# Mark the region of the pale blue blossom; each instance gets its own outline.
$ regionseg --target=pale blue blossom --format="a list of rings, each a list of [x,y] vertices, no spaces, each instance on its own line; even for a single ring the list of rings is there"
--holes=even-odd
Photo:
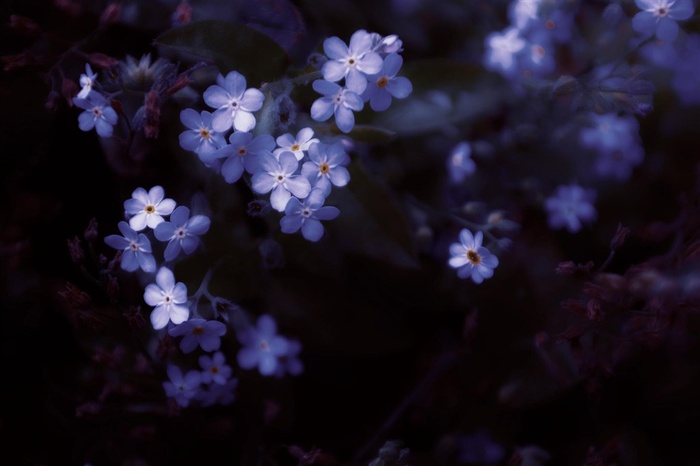
[[[81,88],[79,92],[76,97],[83,99],[87,98],[90,93],[93,92],[94,86],[96,83],[97,74],[92,71],[90,64],[85,64],[85,73],[81,74],[79,81]]]
[[[150,318],[153,328],[156,330],[162,329],[171,321],[175,324],[181,324],[187,320],[189,316],[189,308],[187,304],[188,297],[186,285],[180,281],[176,283],[173,272],[168,268],[163,266],[157,272],[155,278],[155,282],[146,286],[143,297],[145,302],[149,305],[155,307],[151,313]]]
[[[212,118],[212,127],[219,132],[224,132],[232,128],[236,131],[250,131],[256,126],[256,119],[252,112],[260,110],[264,101],[264,94],[256,88],[246,88],[247,83],[245,77],[236,71],[231,71],[224,78],[220,73],[217,78],[217,83],[208,87],[203,94],[203,98],[206,104],[215,109]]]
[[[271,376],[277,373],[282,358],[286,357],[289,343],[286,337],[277,334],[277,324],[272,316],[265,314],[259,317],[255,326],[250,326],[236,333],[242,346],[237,353],[237,362],[242,369],[250,369],[257,368],[262,376]]]
[[[129,217],[129,224],[135,231],[139,231],[143,230],[147,227],[153,229],[164,220],[163,216],[170,215],[176,206],[176,202],[173,199],[165,198],[164,188],[158,185],[153,187],[148,191],[141,187],[135,189],[132,193],[132,198],[125,201],[124,204],[125,214]]]
[[[78,117],[79,127],[82,131],[89,131],[94,128],[99,136],[108,137],[113,134],[113,126],[118,122],[118,115],[107,100],[102,94],[95,92],[90,92],[86,98],[75,97],[73,100],[75,106],[84,110]]]
[[[308,179],[312,187],[319,188],[322,190],[324,196],[328,196],[331,190],[331,185],[341,187],[347,185],[350,179],[350,174],[346,167],[350,162],[350,158],[345,151],[343,144],[338,142],[331,144],[321,143],[319,142],[310,146],[308,154],[310,159],[302,165],[301,175]]]
[[[205,158],[206,160],[223,159],[220,171],[227,183],[234,183],[240,179],[244,172],[253,173],[257,171],[258,165],[258,157],[264,154],[270,153],[276,146],[274,138],[268,134],[264,134],[254,137],[251,133],[240,131],[231,134],[229,138],[229,144],[224,146],[215,152],[210,154]]]
[[[672,41],[677,37],[680,28],[677,21],[689,19],[694,14],[694,7],[691,0],[635,0],[636,5],[641,11],[635,14],[632,20],[632,26],[635,31],[645,36],[655,36],[664,41]]]
[[[382,59],[380,55],[372,50],[373,44],[373,36],[365,30],[357,30],[350,38],[349,46],[338,37],[331,37],[326,39],[323,44],[323,49],[329,60],[324,63],[322,69],[323,78],[328,81],[335,82],[345,78],[345,86],[356,93],[361,94],[367,85],[367,75],[378,73],[382,65]]]
[[[362,95],[363,100],[370,103],[370,108],[375,111],[384,111],[390,106],[393,98],[403,99],[409,96],[413,90],[412,83],[405,77],[396,75],[400,69],[403,63],[402,57],[396,53],[391,53],[385,57],[382,69],[376,74],[368,76],[368,83],[367,87]]]
[[[182,407],[187,407],[193,399],[198,396],[201,380],[201,376],[199,372],[195,370],[190,370],[184,375],[178,366],[171,364],[167,367],[167,372],[169,380],[162,383],[167,397],[174,399],[177,404]]]
[[[335,83],[320,79],[313,82],[312,86],[315,91],[323,95],[312,103],[310,114],[313,120],[318,121],[327,121],[333,114],[335,117],[335,122],[337,126],[342,132],[347,133],[351,131],[355,124],[355,119],[353,111],[359,111],[363,109],[364,103],[361,97],[356,92],[342,87]]]
[[[132,273],[140,267],[144,272],[150,273],[156,271],[156,261],[152,254],[152,249],[149,239],[143,233],[139,233],[132,229],[126,221],[120,221],[118,227],[123,236],[115,235],[108,235],[104,240],[106,244],[118,250],[122,250],[121,263],[121,268]]]
[[[558,186],[553,194],[545,200],[544,207],[548,215],[548,221],[550,228],[555,229],[565,228],[571,233],[575,233],[582,229],[584,223],[589,223],[595,220],[597,214],[593,203],[596,197],[596,192],[592,189],[586,189],[576,184]]]
[[[207,355],[201,355],[198,360],[201,368],[201,382],[206,384],[211,383],[223,385],[229,380],[232,374],[232,368],[226,364],[226,360],[224,354],[220,351],[216,351],[211,357]]]
[[[448,156],[447,161],[447,170],[451,182],[457,184],[461,182],[476,171],[476,165],[474,161],[471,157],[471,146],[467,141],[462,141],[453,147]]]
[[[180,121],[189,129],[180,133],[179,138],[179,142],[181,147],[186,150],[192,151],[199,155],[203,162],[206,164],[205,156],[226,145],[226,141],[223,133],[214,130],[212,124],[212,114],[206,110],[199,113],[192,109],[188,108],[180,111]]]
[[[204,351],[211,352],[218,350],[221,344],[221,337],[225,334],[227,329],[225,324],[216,320],[207,320],[200,318],[192,318],[170,329],[168,333],[174,337],[183,337],[180,343],[181,350],[185,353],[190,353],[200,346]]]
[[[319,142],[319,139],[314,137],[314,133],[313,129],[309,127],[305,127],[298,131],[295,137],[288,133],[283,134],[276,139],[277,148],[273,150],[273,154],[276,156],[285,151],[289,151],[293,153],[298,160],[301,161],[311,145]]]
[[[303,237],[308,240],[314,242],[318,241],[323,236],[324,230],[321,220],[331,220],[335,218],[339,215],[339,208],[332,206],[323,206],[325,200],[325,196],[322,190],[315,187],[303,202],[293,197],[289,199],[285,209],[285,216],[280,219],[280,226],[283,233],[291,234],[301,230]]]
[[[259,171],[252,175],[251,186],[256,193],[263,194],[270,192],[270,202],[272,207],[279,212],[283,211],[292,195],[301,198],[305,198],[311,190],[310,182],[303,176],[295,174],[298,168],[298,161],[292,152],[282,152],[279,156],[279,160],[270,153],[261,155],[259,162]]]
[[[467,228],[461,230],[459,237],[460,242],[451,244],[449,249],[451,257],[448,262],[451,267],[457,269],[457,275],[461,278],[471,278],[474,283],[480,284],[485,279],[492,277],[495,269],[499,264],[499,259],[486,248],[482,246],[483,238],[483,233],[480,231],[473,235]]]
[[[174,260],[183,250],[186,255],[192,254],[197,248],[201,241],[199,236],[206,233],[209,229],[210,225],[210,219],[206,216],[201,214],[190,217],[190,209],[185,206],[179,206],[174,210],[170,216],[170,221],[162,221],[154,230],[154,235],[160,241],[169,241],[164,252],[164,257],[166,261]]]

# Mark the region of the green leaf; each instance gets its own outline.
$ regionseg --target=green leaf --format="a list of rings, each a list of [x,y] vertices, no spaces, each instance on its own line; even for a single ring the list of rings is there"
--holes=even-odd
[[[355,141],[373,144],[381,144],[390,142],[395,138],[396,134],[395,132],[388,129],[370,125],[363,125],[359,124],[354,126],[350,133],[346,134]],[[345,134],[338,130],[335,134]]]
[[[204,59],[213,61],[224,75],[234,69],[245,76],[250,86],[257,87],[262,83],[274,80],[283,75],[290,63],[289,56],[274,40],[262,33],[240,23],[215,20],[202,20],[171,29],[155,39],[154,44],[160,48],[162,55],[170,54],[180,59],[191,61]]]

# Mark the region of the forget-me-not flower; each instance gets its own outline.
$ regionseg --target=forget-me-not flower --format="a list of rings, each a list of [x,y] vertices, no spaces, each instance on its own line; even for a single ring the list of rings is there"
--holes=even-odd
[[[396,75],[400,69],[403,63],[402,57],[395,52],[386,56],[381,70],[376,74],[368,76],[368,83],[362,97],[365,102],[369,101],[370,108],[375,111],[384,111],[390,106],[393,98],[403,99],[410,95],[413,89],[412,84],[406,77]]]
[[[641,9],[632,19],[632,26],[635,31],[645,36],[654,36],[665,41],[672,41],[677,37],[679,30],[679,26],[677,21],[689,19],[693,15],[694,7],[691,0],[635,0],[637,7]]]
[[[471,278],[474,283],[480,284],[485,279],[492,277],[495,269],[499,264],[499,259],[486,248],[482,246],[483,238],[483,233],[480,231],[473,235],[467,228],[461,230],[459,237],[460,242],[451,244],[449,251],[451,256],[448,262],[451,267],[457,269],[457,275],[461,278]]]
[[[180,111],[180,120],[188,129],[179,134],[179,144],[183,149],[195,152],[206,165],[205,156],[214,152],[227,144],[223,133],[214,130],[212,124],[212,116],[211,112],[205,110],[200,113],[190,108]]]
[[[450,152],[447,159],[447,170],[451,182],[456,184],[461,182],[468,176],[472,174],[476,171],[476,165],[474,161],[471,157],[471,146],[467,141],[462,141],[455,145]]]
[[[335,218],[339,215],[339,208],[332,206],[323,206],[325,200],[325,196],[322,190],[318,188],[314,188],[303,203],[296,198],[290,198],[285,209],[285,216],[280,219],[281,232],[290,234],[294,233],[301,229],[303,237],[309,241],[316,242],[323,236],[324,230],[321,220],[331,220]]]
[[[319,139],[314,137],[314,133],[313,129],[309,127],[305,127],[298,131],[295,137],[288,133],[283,134],[276,138],[276,143],[278,147],[273,150],[273,155],[277,156],[284,151],[289,151],[293,153],[300,162],[303,159],[305,151],[307,151],[311,145],[319,142]]]
[[[562,185],[557,187],[554,194],[547,198],[544,203],[544,207],[548,215],[548,222],[550,227],[554,229],[566,228],[571,233],[575,233],[582,229],[583,224],[595,220],[597,213],[593,205],[596,195],[595,189],[586,189],[576,184]]]
[[[155,278],[155,282],[146,286],[143,297],[145,302],[149,305],[155,307],[151,313],[150,318],[153,328],[156,330],[162,329],[171,321],[175,324],[181,324],[187,320],[189,316],[189,308],[187,305],[187,289],[185,284],[181,282],[176,283],[173,272],[168,268],[163,266],[157,272]]]
[[[312,87],[315,91],[323,95],[312,103],[310,114],[313,120],[318,121],[327,121],[333,114],[335,117],[335,122],[338,128],[345,133],[350,132],[354,126],[355,122],[354,111],[359,111],[363,109],[364,103],[359,95],[350,89],[344,88],[333,82],[321,79],[313,81]]]
[[[323,49],[329,60],[324,63],[322,69],[323,78],[328,81],[335,82],[345,78],[345,86],[356,93],[361,94],[367,86],[367,75],[371,75],[379,72],[382,66],[382,59],[380,55],[372,50],[373,44],[373,36],[365,30],[357,30],[350,38],[349,46],[339,38],[334,36],[326,39],[323,44]]]
[[[331,190],[331,185],[341,187],[347,185],[350,179],[350,174],[346,167],[350,163],[350,158],[345,151],[342,143],[338,143],[328,144],[319,142],[310,147],[308,153],[310,160],[304,163],[302,166],[301,174],[308,179],[312,187],[319,188],[323,191],[323,196],[328,196]]]
[[[208,156],[208,159],[224,159],[221,169],[221,174],[228,183],[234,183],[239,180],[244,171],[252,174],[258,169],[258,157],[262,154],[271,152],[276,146],[274,138],[268,134],[264,134],[254,137],[252,133],[240,131],[231,134],[229,140],[230,144],[224,146],[220,149]]]
[[[190,353],[200,346],[204,351],[211,352],[218,350],[221,343],[221,338],[226,332],[226,325],[216,320],[207,320],[200,318],[192,318],[170,329],[168,333],[174,337],[183,337],[180,343],[181,350],[185,353]]]
[[[84,110],[78,117],[79,127],[82,131],[89,131],[94,128],[99,136],[108,137],[113,134],[113,126],[118,122],[118,115],[107,100],[102,94],[95,92],[91,92],[84,98],[76,97],[72,100],[75,106]]]
[[[256,120],[253,112],[260,110],[263,104],[264,96],[262,92],[255,88],[246,88],[247,83],[245,77],[236,71],[231,71],[224,78],[220,73],[217,78],[217,83],[208,87],[203,94],[203,98],[206,104],[215,109],[212,118],[212,125],[215,131],[224,132],[232,128],[236,131],[250,131],[256,126]]]
[[[164,257],[166,261],[174,260],[183,250],[187,256],[194,252],[200,243],[200,235],[204,234],[209,230],[210,224],[210,219],[206,216],[201,214],[190,217],[190,209],[185,206],[179,206],[172,213],[170,217],[170,221],[165,221],[159,224],[154,230],[155,237],[160,241],[169,241],[164,252]]]
[[[237,353],[237,361],[240,367],[244,369],[254,369],[256,366],[261,375],[268,376],[274,375],[277,372],[280,361],[287,353],[288,347],[288,340],[277,333],[277,324],[273,317],[267,314],[259,316],[255,326],[251,326],[241,331],[237,332],[238,339],[242,346]]]
[[[270,197],[270,202],[272,207],[279,212],[283,211],[292,195],[301,198],[305,198],[311,190],[310,183],[305,177],[295,174],[299,163],[293,153],[289,152],[282,152],[279,156],[279,161],[275,156],[270,153],[261,155],[259,162],[259,171],[252,175],[251,186],[254,191],[260,194],[271,192]]]
[[[188,371],[184,376],[179,366],[170,364],[167,369],[167,372],[169,380],[162,383],[167,397],[174,399],[179,406],[183,407],[187,407],[193,399],[198,396],[199,389],[201,382],[201,377],[200,372],[193,370]]]
[[[124,221],[120,221],[118,227],[123,236],[115,235],[108,235],[104,240],[106,244],[118,250],[122,250],[121,263],[121,268],[132,273],[140,267],[144,272],[150,273],[156,271],[156,261],[152,254],[152,249],[149,239],[143,233],[139,233],[130,227],[128,223]]]
[[[226,360],[224,354],[220,351],[218,351],[211,356],[205,355],[201,355],[198,360],[201,368],[201,381],[206,384],[211,383],[223,385],[228,381],[232,374],[232,368],[226,364]]]
[[[79,92],[76,97],[84,99],[93,91],[94,86],[96,82],[97,74],[92,71],[90,64],[86,63],[85,68],[85,73],[81,74],[79,81],[81,88]]]
[[[132,198],[125,201],[124,206],[126,215],[130,217],[129,222],[130,227],[137,231],[143,230],[147,227],[153,229],[164,220],[163,216],[170,215],[176,206],[176,202],[172,199],[165,197],[164,191],[163,187],[158,185],[151,188],[148,192],[142,187],[136,188],[132,193]]]

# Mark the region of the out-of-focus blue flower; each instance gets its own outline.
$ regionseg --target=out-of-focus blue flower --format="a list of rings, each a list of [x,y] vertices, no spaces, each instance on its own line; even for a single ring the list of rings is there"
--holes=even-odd
[[[632,145],[637,143],[639,130],[639,125],[637,120],[634,116],[624,115],[621,116],[614,113],[607,113],[603,114],[591,113],[587,116],[593,125],[582,128],[579,133],[580,142],[586,147],[592,148],[599,151],[606,151],[623,150]]]
[[[163,216],[170,215],[176,206],[176,202],[172,199],[165,197],[164,189],[159,185],[151,188],[148,192],[142,187],[136,188],[132,193],[132,198],[125,201],[124,206],[126,215],[130,217],[129,222],[130,227],[137,231],[143,230],[147,227],[153,229],[164,220]]]
[[[78,117],[79,127],[82,131],[89,131],[95,128],[97,134],[103,137],[110,137],[113,133],[113,126],[118,122],[118,115],[104,96],[96,92],[90,92],[86,98],[75,97],[73,100],[75,106],[84,110]]]
[[[310,146],[308,154],[310,160],[304,163],[302,167],[301,174],[308,179],[312,187],[321,189],[324,196],[328,196],[331,190],[332,185],[340,187],[347,185],[350,179],[350,174],[346,167],[351,160],[345,151],[342,143],[338,143],[328,144],[319,142]]]
[[[180,146],[184,149],[197,153],[205,164],[207,163],[203,157],[214,152],[227,144],[223,134],[214,130],[211,122],[212,118],[212,114],[206,110],[199,113],[192,109],[188,108],[181,111],[180,116],[181,122],[189,129],[180,133],[179,138]]]
[[[185,353],[190,353],[200,346],[204,351],[211,352],[218,350],[221,343],[221,338],[226,332],[226,325],[216,320],[207,320],[200,318],[193,318],[181,323],[170,329],[168,333],[174,337],[183,337],[180,343],[181,350]]]
[[[167,367],[167,372],[169,380],[162,383],[166,396],[174,399],[179,406],[183,407],[187,407],[194,398],[198,396],[201,380],[201,376],[199,372],[195,370],[190,370],[184,375],[178,366],[172,364]]]
[[[494,32],[489,34],[485,39],[485,47],[484,66],[488,69],[499,73],[507,77],[514,77],[519,73],[516,64],[516,55],[522,51],[525,47],[526,43],[520,35],[520,30],[515,27],[510,27],[502,32]]]
[[[468,176],[472,174],[476,171],[476,165],[474,161],[471,157],[471,145],[465,141],[460,141],[450,152],[447,159],[447,170],[451,182],[456,184],[462,182]]]
[[[583,223],[588,223],[593,221],[597,218],[597,213],[593,204],[596,197],[596,193],[594,189],[586,189],[576,184],[562,185],[557,187],[553,195],[547,198],[544,203],[544,207],[548,215],[548,220],[549,226],[553,229],[558,229],[565,228],[571,233],[575,233],[582,229]]]
[[[471,278],[474,283],[480,284],[485,279],[492,277],[494,273],[494,269],[499,265],[499,259],[486,248],[482,246],[483,238],[483,233],[479,230],[474,236],[470,230],[465,228],[461,230],[459,237],[460,243],[452,243],[449,250],[451,256],[448,262],[450,266],[456,269],[459,277],[464,279]]]
[[[150,241],[143,233],[139,233],[132,229],[126,221],[120,221],[118,227],[123,236],[115,235],[108,235],[104,240],[106,244],[118,250],[122,250],[121,264],[121,268],[132,273],[140,267],[144,272],[150,273],[156,271],[156,262],[153,256]]]
[[[314,242],[318,241],[323,236],[324,230],[321,220],[331,220],[335,218],[339,215],[339,208],[332,206],[322,206],[325,201],[325,196],[322,190],[318,188],[314,188],[303,203],[296,198],[290,198],[285,209],[285,216],[280,219],[280,226],[283,233],[291,234],[296,232],[301,229],[303,237],[308,240]]]
[[[372,35],[365,30],[357,30],[350,38],[349,46],[339,38],[334,36],[326,39],[323,44],[323,49],[329,60],[324,63],[322,69],[323,78],[328,81],[335,82],[345,78],[345,87],[360,95],[367,86],[367,75],[371,75],[379,72],[382,65],[382,57],[372,50],[373,43]]]
[[[223,384],[218,384],[214,383],[204,387],[200,387],[196,398],[201,404],[201,406],[206,407],[214,405],[214,404],[227,405],[231,404],[235,398],[235,389],[238,384],[238,380],[232,377]]]
[[[307,151],[311,145],[319,142],[319,139],[314,137],[314,133],[313,129],[309,127],[305,127],[298,131],[295,137],[288,133],[283,134],[276,138],[276,143],[278,147],[273,150],[273,154],[277,157],[284,151],[288,151],[294,154],[298,161],[301,161],[304,157],[305,151]]]
[[[689,19],[693,14],[694,10],[694,6],[691,0],[635,0],[636,6],[642,10],[635,15],[632,20],[632,26],[635,31],[645,36],[650,36],[655,35],[660,39],[666,41],[672,41],[677,37],[679,30],[679,26],[677,21]]]
[[[254,191],[260,194],[271,192],[270,199],[271,206],[279,212],[283,211],[292,195],[301,198],[305,198],[309,193],[311,189],[310,183],[306,178],[296,174],[298,166],[298,161],[292,152],[282,152],[279,156],[279,161],[275,156],[270,153],[262,155],[259,162],[259,171],[252,175],[251,186]]]
[[[333,114],[335,117],[335,122],[339,129],[345,133],[350,132],[354,126],[355,122],[354,111],[359,111],[363,109],[364,103],[359,95],[350,89],[342,88],[338,84],[321,79],[313,82],[312,86],[315,91],[324,95],[314,101],[309,112],[314,121],[327,121]]]
[[[299,358],[299,354],[302,349],[301,343],[295,339],[287,339],[288,344],[286,354],[280,357],[278,363],[275,375],[278,377],[282,377],[287,374],[294,376],[300,375],[304,370],[304,364]]]
[[[175,324],[181,324],[187,320],[189,316],[189,309],[186,304],[188,298],[186,285],[180,281],[176,283],[173,272],[168,267],[161,267],[156,274],[155,278],[156,282],[146,286],[144,293],[144,301],[149,305],[155,307],[151,313],[150,318],[153,328],[156,330],[162,329],[171,321]]]
[[[237,332],[238,339],[242,346],[237,353],[237,360],[240,367],[244,369],[250,369],[257,368],[261,375],[268,376],[274,375],[277,371],[281,359],[287,354],[289,341],[284,337],[277,334],[277,323],[272,316],[265,314],[259,317],[255,326],[251,326],[241,331]]]
[[[671,81],[671,87],[676,94],[679,103],[684,106],[700,105],[700,79],[697,78],[700,73],[700,34],[693,33],[688,35],[674,63],[673,70],[674,74]]]
[[[221,167],[221,174],[228,183],[234,183],[239,180],[244,171],[252,174],[258,169],[258,157],[263,154],[270,153],[275,147],[275,140],[270,134],[262,134],[256,137],[247,132],[239,131],[231,134],[229,138],[229,144],[210,154],[203,158],[204,160],[225,159]]]
[[[201,355],[198,360],[201,368],[201,382],[206,384],[211,383],[222,385],[226,384],[232,374],[232,368],[226,364],[226,360],[224,354],[220,351],[218,351],[211,356],[205,355]]]
[[[164,252],[164,257],[166,261],[174,260],[183,250],[187,256],[194,252],[200,243],[200,235],[204,234],[209,230],[210,224],[210,219],[204,215],[196,215],[190,218],[190,209],[185,206],[179,206],[172,213],[170,217],[170,221],[164,221],[157,226],[154,230],[155,237],[160,241],[169,241]]]
[[[264,94],[256,88],[246,88],[246,80],[244,76],[236,71],[231,71],[224,78],[220,73],[217,78],[217,83],[208,87],[203,94],[203,98],[206,104],[215,109],[212,118],[212,127],[219,132],[224,132],[232,128],[236,131],[250,131],[256,126],[256,119],[252,112],[260,110],[264,101]]]
[[[400,99],[408,97],[411,93],[413,89],[412,84],[406,77],[396,76],[403,63],[402,57],[394,52],[386,56],[381,70],[377,74],[369,75],[367,87],[361,96],[365,102],[369,101],[371,109],[375,111],[384,111],[391,105],[392,97]]]

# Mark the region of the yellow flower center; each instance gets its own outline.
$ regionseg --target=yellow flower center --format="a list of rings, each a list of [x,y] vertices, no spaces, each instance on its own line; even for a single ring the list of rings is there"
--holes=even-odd
[[[326,174],[328,173],[330,169],[329,165],[325,162],[324,162],[320,164],[319,169],[321,173],[322,174]]]
[[[389,80],[384,75],[377,80],[377,87],[382,88],[383,88],[388,84]]]
[[[155,207],[152,205],[149,205],[145,206],[144,210],[147,214],[151,214],[155,212]]]
[[[481,258],[479,254],[474,250],[470,249],[466,252],[466,256],[468,260],[471,264],[475,266],[480,264],[481,262]]]
[[[295,152],[300,150],[300,145],[297,143],[296,143],[291,146],[291,151]]]

